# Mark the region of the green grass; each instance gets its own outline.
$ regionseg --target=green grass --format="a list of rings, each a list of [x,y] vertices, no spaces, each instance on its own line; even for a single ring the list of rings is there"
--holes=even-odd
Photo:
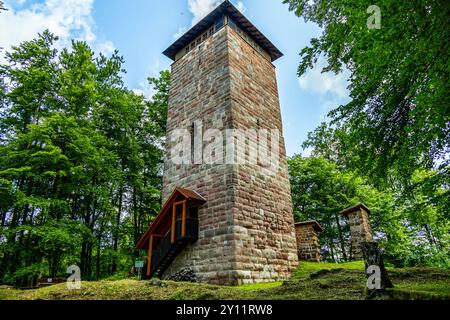
[[[252,291],[266,289],[275,288],[282,285],[284,283],[280,281],[281,282],[269,282],[265,283],[247,284],[236,287],[234,288],[244,291]]]
[[[433,292],[439,294],[446,295],[450,296],[450,285],[447,283],[443,283],[432,282],[428,283],[413,283],[397,284],[397,287],[401,289],[416,291],[425,292]]]
[[[434,297],[444,298],[445,297],[450,297],[450,271],[445,269],[433,268],[411,268],[399,269],[389,268],[388,271],[392,279],[395,290],[403,292],[410,292],[414,296],[421,295],[425,296],[428,294]]]
[[[0,299],[17,300],[63,300],[67,299],[84,300],[204,300],[212,299],[223,300],[264,300],[268,299],[273,300],[299,299],[304,300],[360,300],[365,299],[365,287],[364,262],[358,261],[341,264],[301,262],[290,280],[283,282],[279,282],[252,284],[233,287],[164,281],[162,286],[151,285],[150,281],[138,281],[129,279],[112,281],[108,280],[88,282],[84,281],[80,290],[68,290],[65,283],[33,290],[19,290],[6,286],[0,286]],[[450,299],[450,270],[423,268],[416,268],[394,269],[388,268],[389,275],[395,287],[391,292],[392,297],[396,299]]]

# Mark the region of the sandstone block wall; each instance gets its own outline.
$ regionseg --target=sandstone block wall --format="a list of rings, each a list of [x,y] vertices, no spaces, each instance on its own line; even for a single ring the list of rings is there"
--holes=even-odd
[[[297,246],[298,252],[298,256],[299,260],[303,261],[307,261],[320,262],[321,258],[320,251],[320,244],[318,235],[316,230],[314,224],[295,224],[296,232]]]
[[[296,250],[295,232],[289,181],[281,115],[279,102],[275,66],[252,47],[232,29],[228,28],[230,72],[231,82],[231,103],[233,123],[233,127],[239,129],[253,128],[258,130],[265,129],[278,129],[280,135],[278,143],[279,157],[279,167],[276,174],[268,174],[262,169],[263,163],[258,161],[259,166],[245,165],[235,166],[234,171],[235,177],[233,190],[235,197],[234,215],[235,235],[239,241],[236,242],[236,268],[243,282],[254,282],[275,280],[289,277],[291,272],[296,268],[298,261]],[[271,150],[265,149],[266,154],[271,157]],[[258,142],[255,136],[252,141]]]
[[[164,202],[176,186],[195,190],[207,199],[207,203],[199,209],[199,240],[180,253],[166,272],[166,277],[185,267],[190,267],[199,277],[211,283],[236,285],[237,284],[279,280],[287,278],[297,265],[297,251],[284,141],[280,135],[280,170],[274,175],[267,175],[260,166],[223,164],[176,165],[166,159],[164,170]],[[168,120],[168,131],[182,128],[189,129],[194,121],[203,120],[203,131],[210,128],[222,130],[227,128],[254,129],[260,128],[277,129],[282,133],[281,117],[278,96],[275,69],[271,62],[258,53],[231,28],[225,27],[172,65],[172,81],[170,94]],[[169,153],[174,144],[168,141],[167,148]]]

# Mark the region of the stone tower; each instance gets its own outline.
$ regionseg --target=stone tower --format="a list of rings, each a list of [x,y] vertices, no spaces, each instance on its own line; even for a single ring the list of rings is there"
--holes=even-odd
[[[282,56],[281,52],[227,0],[218,7],[169,47],[164,54],[173,60],[167,127],[168,131],[166,160],[164,166],[164,181],[163,200],[167,201],[175,188],[179,187],[189,189],[206,199],[206,203],[198,209],[199,232],[197,241],[184,247],[166,270],[165,277],[169,276],[188,266],[198,277],[211,283],[233,285],[280,280],[288,277],[298,264],[295,231],[282,126],[275,69],[272,62]]]

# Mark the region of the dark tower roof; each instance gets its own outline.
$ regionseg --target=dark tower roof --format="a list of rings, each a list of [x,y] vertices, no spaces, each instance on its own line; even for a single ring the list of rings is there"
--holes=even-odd
[[[162,53],[174,61],[177,53],[200,35],[220,17],[224,15],[228,16],[243,30],[259,45],[270,55],[272,61],[274,61],[283,56],[283,55],[254,25],[233,5],[227,0],[226,0],[177,40],[168,48]]]

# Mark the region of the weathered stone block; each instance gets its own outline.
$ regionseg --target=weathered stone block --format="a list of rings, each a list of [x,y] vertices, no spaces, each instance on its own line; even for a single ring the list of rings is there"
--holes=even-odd
[[[362,260],[363,258],[362,248],[361,247],[364,242],[373,242],[373,237],[369,219],[369,215],[370,211],[364,204],[361,203],[354,206],[341,211],[341,214],[347,217],[349,224],[350,229],[351,245],[351,260]]]
[[[319,224],[315,221],[307,221],[305,222],[300,222],[295,224],[298,255],[298,260],[308,261],[312,261],[319,262],[321,258],[320,253],[320,244],[318,234],[322,229]]]
[[[243,165],[215,164],[207,165],[173,164],[168,157],[176,142],[168,140],[166,144],[167,155],[164,167],[164,201],[177,186],[194,190],[207,199],[207,203],[198,210],[199,238],[197,242],[184,248],[166,271],[167,277],[184,268],[190,268],[196,272],[196,276],[211,283],[234,285],[253,282],[282,280],[288,278],[297,265],[297,249],[285,148],[274,65],[264,55],[257,51],[234,30],[226,26],[173,64],[167,126],[169,133],[177,129],[189,129],[195,121],[202,120],[203,130],[216,129],[223,131],[227,129],[277,129],[280,133],[278,144],[279,154],[279,171],[267,176],[267,170],[258,165]],[[246,155],[254,153],[256,148],[250,148]],[[258,137],[251,134],[250,140],[257,141]]]

